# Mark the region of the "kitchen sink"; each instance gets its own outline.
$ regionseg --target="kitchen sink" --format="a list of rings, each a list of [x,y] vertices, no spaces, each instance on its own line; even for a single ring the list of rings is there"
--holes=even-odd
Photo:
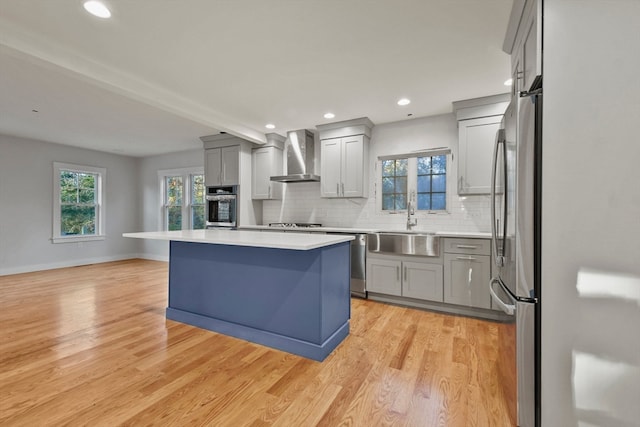
[[[396,254],[407,255],[415,255],[437,257],[440,255],[439,244],[440,237],[434,233],[406,232],[399,231],[397,232],[385,232],[371,233],[367,235],[367,240],[368,250],[371,252]]]

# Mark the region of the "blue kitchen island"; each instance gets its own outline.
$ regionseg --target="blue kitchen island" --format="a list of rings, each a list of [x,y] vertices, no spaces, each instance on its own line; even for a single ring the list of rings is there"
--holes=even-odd
[[[170,240],[169,273],[169,302],[166,311],[166,318],[272,347],[322,362],[349,334],[350,302],[350,241],[353,236],[292,233],[274,233],[254,231],[214,229],[159,232],[125,233],[125,237],[162,240]]]

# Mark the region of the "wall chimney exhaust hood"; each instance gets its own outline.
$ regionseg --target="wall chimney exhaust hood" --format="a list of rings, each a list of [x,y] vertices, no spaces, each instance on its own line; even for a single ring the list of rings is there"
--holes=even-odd
[[[303,182],[315,182],[320,181],[320,176],[314,174],[314,167],[315,157],[314,134],[306,129],[288,132],[284,147],[287,158],[287,175],[270,177],[271,181],[288,183]]]

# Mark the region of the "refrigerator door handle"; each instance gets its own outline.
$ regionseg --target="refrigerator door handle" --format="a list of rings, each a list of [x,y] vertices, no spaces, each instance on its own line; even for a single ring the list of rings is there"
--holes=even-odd
[[[501,282],[497,278],[492,278],[490,282],[490,293],[493,301],[495,301],[500,308],[508,315],[514,315],[516,309],[515,300],[513,304],[508,304],[503,301],[497,294],[494,288],[494,284],[498,284],[504,291],[505,289]],[[505,293],[511,298],[510,292],[506,291]]]
[[[506,147],[506,137],[504,129],[500,129],[497,134],[496,142],[494,148],[492,163],[491,188],[491,209],[492,237],[493,249],[495,262],[498,267],[503,267],[505,263],[504,254],[505,243],[507,227],[506,224],[507,200],[507,189],[506,174],[507,170]],[[496,181],[498,173],[498,157],[501,144],[502,146],[504,167],[503,171],[504,175],[503,189],[505,197],[504,204],[504,220],[502,226],[502,235],[498,237],[498,231],[500,228],[499,219],[496,218]],[[499,239],[501,240],[501,248],[498,244]]]

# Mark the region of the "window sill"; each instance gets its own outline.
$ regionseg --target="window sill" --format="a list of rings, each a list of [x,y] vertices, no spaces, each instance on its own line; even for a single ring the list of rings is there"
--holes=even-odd
[[[107,236],[101,235],[93,235],[89,236],[68,236],[54,237],[50,240],[55,244],[62,243],[70,243],[77,242],[94,241],[105,240]]]

